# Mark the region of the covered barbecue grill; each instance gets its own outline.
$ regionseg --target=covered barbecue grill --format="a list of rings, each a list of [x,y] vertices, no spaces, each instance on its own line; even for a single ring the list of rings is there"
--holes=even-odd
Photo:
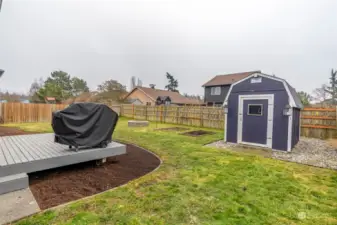
[[[118,120],[118,114],[104,104],[90,103],[72,103],[70,106],[63,110],[53,112],[52,117],[52,125],[55,135],[55,142],[62,144],[67,145],[71,148],[73,145],[77,151],[79,147],[96,147],[105,148],[112,140],[112,135]]]

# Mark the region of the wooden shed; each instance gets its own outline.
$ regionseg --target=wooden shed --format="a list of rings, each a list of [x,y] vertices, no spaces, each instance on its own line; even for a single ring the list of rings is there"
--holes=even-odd
[[[303,107],[299,98],[294,88],[292,87],[283,79],[257,72],[233,84],[227,94],[224,102],[225,120],[225,142],[237,143],[269,148],[278,150],[289,151],[296,145],[299,140],[300,132],[300,111]]]

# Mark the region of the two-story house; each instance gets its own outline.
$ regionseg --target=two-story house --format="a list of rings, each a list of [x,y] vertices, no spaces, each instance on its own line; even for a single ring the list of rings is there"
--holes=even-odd
[[[233,74],[218,75],[213,78],[204,84],[202,87],[204,87],[204,101],[207,106],[221,106],[228,92],[231,85],[232,84],[251,75],[255,73],[259,73],[262,71],[249,71],[251,72],[231,73]]]

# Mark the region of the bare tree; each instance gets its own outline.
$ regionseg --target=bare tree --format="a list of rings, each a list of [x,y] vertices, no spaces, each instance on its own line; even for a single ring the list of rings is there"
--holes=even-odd
[[[314,100],[320,103],[325,104],[327,100],[331,100],[331,95],[327,90],[326,92],[327,88],[327,86],[328,85],[324,84],[319,88],[317,88],[313,91],[313,95],[312,96]]]

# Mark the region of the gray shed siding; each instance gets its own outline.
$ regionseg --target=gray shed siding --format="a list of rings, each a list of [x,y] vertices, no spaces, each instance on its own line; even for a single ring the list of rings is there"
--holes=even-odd
[[[300,136],[300,130],[299,132],[300,126],[300,110],[296,108],[294,108],[293,111],[293,115],[292,132],[292,148],[298,143]]]
[[[227,132],[227,142],[237,142],[238,103],[238,95],[263,94],[274,94],[274,109],[273,134],[273,138],[272,149],[287,150],[288,132],[288,116],[283,116],[283,110],[285,106],[289,103],[289,98],[287,93],[282,83],[274,80],[262,77],[262,83],[251,84],[249,79],[242,82],[234,86],[228,100]]]
[[[222,85],[221,88],[221,94],[219,95],[211,95],[211,90],[212,86],[206,87],[205,88],[205,97],[204,99],[205,103],[210,102],[223,103],[224,100],[229,90],[230,86],[231,85]],[[214,85],[213,87],[215,87]]]

